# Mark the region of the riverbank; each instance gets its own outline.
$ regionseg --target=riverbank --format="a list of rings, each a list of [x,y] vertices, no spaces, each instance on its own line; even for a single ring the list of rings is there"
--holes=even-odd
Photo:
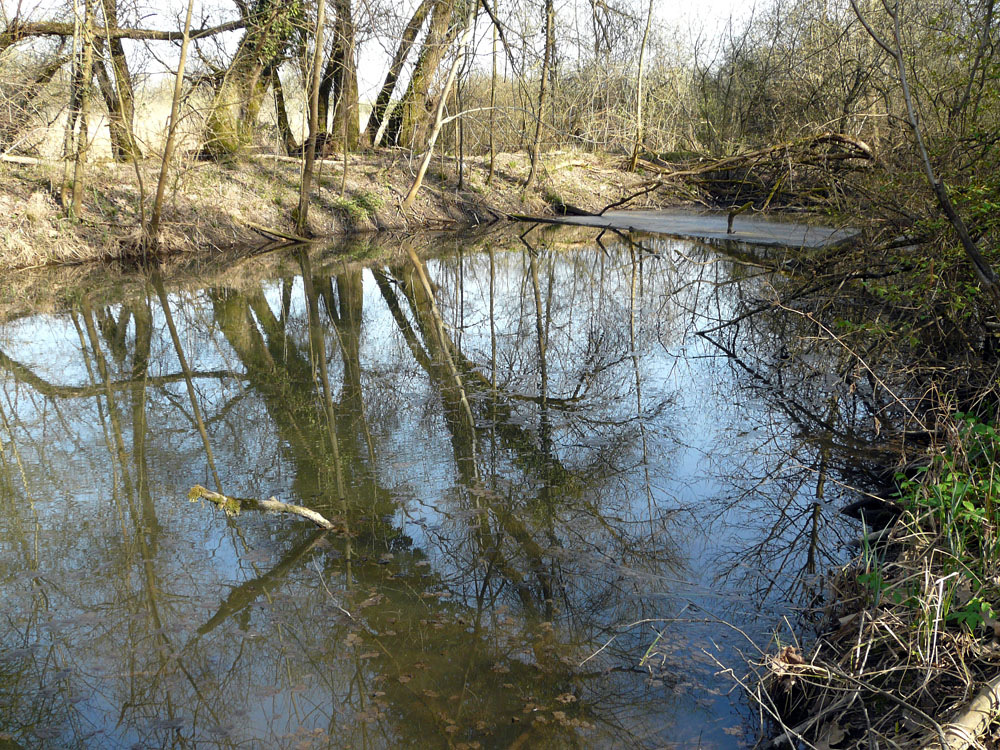
[[[400,208],[416,167],[404,152],[382,152],[349,157],[345,179],[342,159],[320,160],[310,213],[310,234],[322,238],[369,231],[407,231],[472,227],[504,218],[510,214],[556,215],[570,206],[594,212],[642,191],[650,185],[649,175],[625,172],[620,158],[596,154],[555,152],[542,155],[541,177],[530,191],[522,190],[530,165],[524,154],[497,154],[491,178],[487,157],[466,158],[460,185],[456,160],[450,157],[434,160],[412,210]],[[0,270],[122,258],[140,239],[141,204],[150,205],[158,174],[158,164],[94,163],[88,168],[85,208],[78,222],[64,217],[55,197],[63,179],[61,162],[0,163]],[[227,164],[191,160],[170,173],[162,236],[163,246],[174,252],[221,251],[258,246],[270,239],[295,233],[293,213],[298,204],[299,160],[260,154]],[[681,198],[662,188],[635,196],[627,205],[633,209],[677,204]]]
[[[1000,535],[997,520],[999,440],[996,428],[998,385],[996,365],[1000,348],[995,308],[971,281],[972,271],[948,232],[939,228],[915,238],[860,242],[838,253],[812,255],[804,272],[809,281],[783,291],[771,304],[814,323],[812,337],[849,352],[855,364],[841,375],[868,405],[863,436],[855,430],[849,437],[885,447],[880,460],[869,461],[852,449],[858,501],[851,509],[862,519],[852,561],[832,574],[818,613],[822,622],[803,643],[780,638],[745,683],[767,719],[769,747],[865,748],[875,746],[939,748],[995,747],[1000,699]],[[838,440],[839,408],[833,403],[827,418],[831,436]],[[787,343],[793,359],[797,343]]]
[[[981,302],[964,258],[939,230],[900,242],[900,228],[888,225],[848,247],[803,249],[798,237],[794,256],[765,259],[767,268],[790,278],[741,320],[783,309],[791,320],[811,321],[808,333],[794,333],[775,362],[788,369],[807,359],[819,338],[851,354],[856,363],[836,375],[846,395],[862,388],[872,412],[837,438],[854,465],[866,464],[856,446],[873,444],[880,449],[875,471],[890,478],[874,490],[868,475],[856,486],[891,500],[894,468],[914,483],[903,500],[908,513],[895,529],[867,534],[856,559],[840,573],[826,603],[826,626],[806,653],[781,649],[765,658],[764,684],[794,685],[788,714],[768,704],[786,737],[839,748],[885,736],[904,746],[922,747],[992,679],[1000,643],[995,616],[999,563],[981,552],[995,549],[993,488],[949,494],[967,529],[984,530],[984,536],[952,535],[956,514],[930,502],[947,495],[954,457],[970,453],[953,411],[977,409],[986,421],[996,398],[994,318]],[[342,162],[323,161],[311,213],[314,234],[352,237],[329,252],[347,260],[399,252],[401,235],[432,227],[450,231],[424,235],[414,248],[420,256],[462,239],[455,229],[482,226],[510,214],[556,215],[562,204],[594,212],[643,190],[651,176],[623,172],[615,158],[568,152],[546,154],[540,186],[525,196],[520,188],[529,166],[523,154],[498,156],[493,182],[488,185],[486,159],[469,160],[460,190],[453,159],[436,160],[413,211],[399,210],[411,178],[407,159],[390,153],[351,158],[341,198]],[[230,166],[195,161],[182,167],[171,182],[165,237],[171,253],[163,262],[181,275],[176,288],[185,288],[185,268],[190,268],[192,289],[210,266],[234,289],[251,268],[273,264],[272,279],[296,273],[294,262],[277,254],[248,257],[271,238],[293,232],[292,212],[297,202],[298,162],[259,156]],[[51,189],[61,181],[61,167],[42,164],[1,164],[0,169],[0,230],[4,239],[0,270],[116,259],[138,239],[140,185],[132,165],[93,164],[82,222],[62,218]],[[0,318],[61,310],[85,281],[117,300],[124,282],[105,265],[21,273],[0,297]],[[662,189],[635,197],[627,208],[656,208],[681,202],[683,195]],[[499,226],[498,245],[518,246],[523,225]],[[836,400],[815,426],[837,435]],[[155,184],[156,170],[152,164],[140,173],[147,196]],[[580,237],[593,237],[595,229],[580,228]],[[740,215],[735,228],[754,221]],[[724,236],[725,216],[715,217]]]
[[[208,252],[178,252],[163,257],[157,265],[169,292],[182,294],[213,284],[240,289],[249,281],[263,277],[282,278],[299,273],[300,251],[304,250],[316,267],[341,269],[367,267],[374,263],[397,264],[405,260],[410,249],[422,257],[433,257],[487,244],[498,252],[524,249],[520,237],[525,225],[514,222],[498,222],[461,231],[450,230],[415,232],[366,232],[305,245],[290,244],[262,246],[258,252],[250,252],[246,246]],[[96,263],[66,264],[10,271],[7,276],[12,282],[0,286],[0,324],[36,314],[63,314],[84,298],[95,308],[126,300],[143,300],[148,293],[149,274],[129,263]],[[555,250],[567,251],[590,245],[595,234],[592,228],[560,225],[540,225],[532,231],[529,241]]]

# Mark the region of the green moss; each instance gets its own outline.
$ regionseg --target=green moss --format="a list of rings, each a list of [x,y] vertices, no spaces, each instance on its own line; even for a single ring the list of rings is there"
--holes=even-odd
[[[384,202],[381,197],[375,193],[368,191],[361,191],[354,196],[354,202],[370,215],[373,215],[384,206]]]
[[[331,208],[342,215],[346,219],[352,223],[358,223],[366,219],[368,215],[367,211],[353,199],[344,197],[335,197],[331,204]]]
[[[343,218],[352,224],[358,224],[371,217],[383,206],[383,201],[377,194],[367,191],[361,191],[351,197],[335,197],[331,204],[331,209],[341,214]]]

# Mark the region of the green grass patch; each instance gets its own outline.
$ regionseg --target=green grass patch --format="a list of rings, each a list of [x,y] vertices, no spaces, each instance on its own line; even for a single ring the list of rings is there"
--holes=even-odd
[[[356,223],[363,221],[367,218],[368,212],[352,198],[342,197],[335,197],[331,203],[331,208],[340,213],[351,222]]]
[[[384,206],[384,201],[378,194],[368,191],[360,191],[353,198],[354,202],[365,211],[368,215],[372,216]]]

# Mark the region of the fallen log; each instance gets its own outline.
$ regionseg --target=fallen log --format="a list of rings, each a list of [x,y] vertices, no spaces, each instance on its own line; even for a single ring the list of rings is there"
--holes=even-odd
[[[871,163],[876,159],[872,148],[862,141],[845,135],[830,132],[782,143],[756,150],[705,162],[686,169],[672,169],[641,159],[642,166],[663,175],[664,179],[687,177],[695,177],[725,170],[737,169],[749,165],[758,165],[776,157],[784,162],[790,156],[799,154],[798,163],[819,166],[831,166],[827,162],[840,162],[852,160]],[[831,147],[840,150],[830,151],[817,158],[817,150],[821,147]]]
[[[188,493],[188,501],[195,502],[203,499],[212,502],[229,516],[238,516],[245,504],[256,509],[272,512],[288,513],[302,517],[327,530],[344,530],[340,526],[330,521],[316,511],[297,505],[282,502],[273,497],[266,500],[251,498],[241,498],[233,497],[209,490],[201,485],[194,485]]]
[[[246,226],[269,239],[277,238],[292,243],[296,243],[309,244],[311,240],[307,238],[265,226],[246,220],[243,221]]]
[[[1000,674],[989,681],[965,708],[950,722],[942,726],[944,740],[938,735],[924,744],[924,750],[965,750],[972,747],[981,747],[980,742],[988,729],[1000,716]]]

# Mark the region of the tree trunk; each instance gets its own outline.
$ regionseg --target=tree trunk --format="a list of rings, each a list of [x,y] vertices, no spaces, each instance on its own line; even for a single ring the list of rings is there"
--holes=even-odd
[[[525,191],[532,185],[536,177],[540,146],[541,134],[545,110],[546,91],[554,43],[554,11],[553,0],[546,0],[545,5],[546,14],[545,31],[545,46],[543,58],[543,64],[539,86],[538,108],[535,132],[531,150],[531,164],[529,174],[524,186]]]
[[[422,0],[420,4],[407,24],[380,91],[377,97],[366,127],[366,134],[372,145],[377,147],[380,139],[380,132],[384,132],[382,125],[394,89],[400,73],[415,40],[434,3],[434,0]]]
[[[165,193],[166,179],[173,151],[183,83],[183,79],[190,38],[190,27],[194,0],[188,0],[184,31],[177,71],[175,78],[170,115],[167,127],[167,136],[164,149],[158,183],[149,225],[144,233],[144,243],[147,250],[154,248],[157,242],[163,200]]]
[[[324,28],[326,0],[320,0],[318,4],[315,32],[315,44],[314,59],[310,79],[309,122],[309,134],[304,153],[305,160],[300,188],[300,194],[297,212],[297,234],[304,235],[308,227],[308,212],[312,180],[315,162],[317,137],[319,133],[319,92],[324,50]]]
[[[70,38],[76,35],[74,23],[55,21],[23,22],[16,17],[10,21],[6,30],[0,32],[0,52],[26,38],[48,36]],[[149,41],[182,41],[183,31],[133,28],[94,27],[94,36],[100,38],[127,39]],[[247,24],[246,17],[211,27],[205,28],[191,34],[191,39],[202,39],[244,28]]]
[[[489,131],[489,162],[488,175],[486,181],[486,185],[492,185],[495,172],[495,119],[496,97],[497,67],[497,29],[495,24],[492,29],[492,64],[490,98]]]
[[[638,64],[637,81],[636,126],[635,137],[632,156],[629,165],[628,171],[635,172],[643,135],[643,91],[642,87],[643,81],[645,52],[650,30],[653,7],[653,0],[649,1],[646,23],[641,45]]]
[[[331,101],[333,97],[334,81],[337,74],[336,70],[337,66],[333,52],[331,54],[323,71],[318,90],[318,112],[317,117],[320,134],[329,134],[329,113]]]
[[[279,133],[282,140],[282,145],[286,155],[293,156],[299,149],[289,122],[282,83],[277,69],[274,69],[271,80],[275,99],[276,116]]]
[[[88,127],[88,112],[93,73],[93,39],[92,32],[93,26],[92,11],[89,0],[85,0],[82,41],[83,47],[80,80],[78,119],[79,123],[76,139],[76,150],[73,177],[71,215],[79,218],[82,208],[86,163],[89,148]]]
[[[249,65],[245,74],[239,73],[236,67],[231,68],[219,86],[213,99],[206,122],[206,140],[204,146],[204,155],[217,159],[233,156],[250,144],[265,91],[260,82],[263,70],[257,65]]]
[[[95,39],[100,51],[107,45],[111,75],[109,75],[103,61],[96,66],[99,85],[109,113],[109,129],[113,159],[120,161],[142,158],[141,150],[134,136],[134,91],[131,77],[121,38],[111,36],[106,30],[118,27],[117,0],[100,0],[104,13],[104,23],[105,36]]]
[[[458,32],[457,28],[449,34],[449,26],[457,0],[437,0],[432,13],[429,29],[416,63],[409,85],[397,108],[398,118],[398,127],[391,142],[417,150],[422,147],[430,116],[430,88],[435,74],[442,60],[450,42]]]
[[[278,0],[258,0],[245,20],[246,29],[233,60],[218,86],[206,120],[206,140],[203,153],[212,158],[225,158],[239,152],[251,142],[271,75],[283,56],[301,13],[301,6],[295,3],[287,4]]]
[[[463,55],[458,54],[452,64],[442,92],[439,98],[432,130],[430,134],[424,155],[415,178],[402,205],[402,209],[410,209],[413,205],[432,157],[434,145],[444,123],[444,111],[448,95],[453,84],[459,67],[462,61]],[[468,43],[472,35],[475,9],[471,14],[459,45],[460,50]]]
[[[71,203],[69,167],[74,150],[74,138],[76,125],[79,113],[80,99],[82,92],[82,66],[81,43],[83,34],[79,11],[78,0],[73,0],[72,66],[70,78],[70,91],[63,145],[63,169],[60,192],[60,203],[64,211],[69,212]]]
[[[351,12],[351,0],[334,0],[337,17],[334,27],[335,36],[331,59],[334,64],[334,93],[336,104],[334,112],[334,122],[344,123],[342,148],[352,151],[358,148],[360,133],[357,73],[355,58],[355,28]]]

